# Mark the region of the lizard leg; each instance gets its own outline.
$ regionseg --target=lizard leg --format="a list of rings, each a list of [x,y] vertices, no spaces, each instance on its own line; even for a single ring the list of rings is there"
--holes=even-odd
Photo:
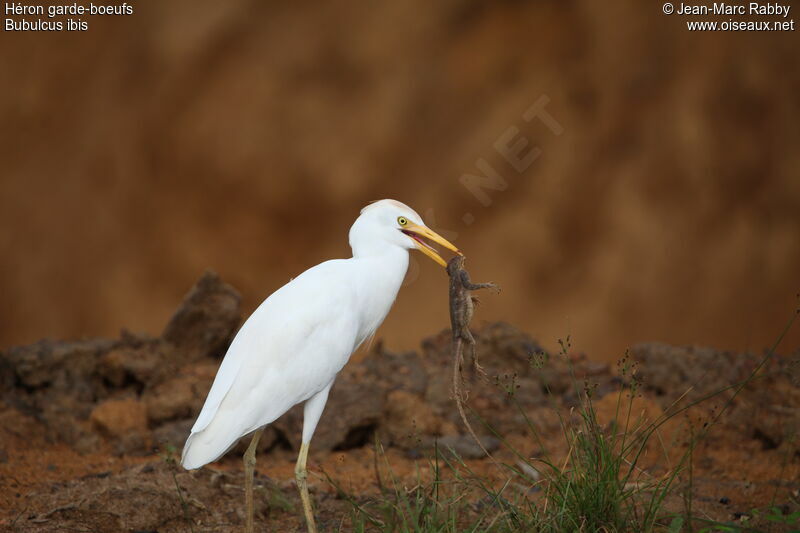
[[[488,381],[488,375],[483,367],[479,362],[477,355],[475,341],[474,343],[474,338],[470,344],[470,350],[472,359],[472,363],[473,371],[478,374],[481,378]]]
[[[471,291],[481,289],[492,289],[499,292],[499,287],[495,283],[491,282],[485,283],[473,283],[475,284],[470,283],[466,288]]]
[[[491,288],[499,292],[499,287],[495,284],[491,282],[485,283],[472,283],[470,279],[469,275],[466,270],[461,270],[460,275],[460,280],[463,287],[468,290],[476,290],[484,288]]]

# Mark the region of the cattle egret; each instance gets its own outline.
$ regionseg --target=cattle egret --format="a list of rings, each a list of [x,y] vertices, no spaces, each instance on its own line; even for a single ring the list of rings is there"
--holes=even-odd
[[[245,322],[233,340],[222,362],[203,407],[184,446],[181,462],[185,469],[196,469],[219,458],[242,437],[253,434],[244,458],[246,503],[246,532],[253,533],[253,501],[252,486],[258,440],[264,428],[296,404],[305,402],[302,438],[295,474],[309,533],[316,533],[316,527],[308,491],[306,463],[310,442],[337,374],[362,342],[373,335],[389,311],[407,272],[410,249],[418,249],[445,268],[446,263],[427,240],[460,254],[455,246],[427,227],[415,211],[396,200],[380,200],[365,207],[350,229],[349,238],[353,258],[330,260],[310,268],[270,295]]]

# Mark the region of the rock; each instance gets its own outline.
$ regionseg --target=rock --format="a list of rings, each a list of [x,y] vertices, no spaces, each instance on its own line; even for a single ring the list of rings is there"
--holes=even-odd
[[[784,447],[786,453],[793,453],[797,450],[796,437],[800,429],[800,387],[795,386],[786,373],[774,372],[747,387],[740,394],[741,398],[733,406],[729,417],[732,423],[748,428],[752,437],[761,442],[763,449],[769,449]]]
[[[537,383],[547,383],[555,394],[568,389],[569,373],[566,364],[557,358],[551,358],[534,339],[506,323],[494,323],[472,330],[476,341],[476,358],[490,380],[483,380],[474,372],[468,351],[465,350],[465,366],[462,374],[467,381],[466,387],[473,396],[493,397],[502,396],[502,390],[513,385],[517,390],[517,399],[526,406],[543,401],[542,386],[528,386]],[[438,412],[452,407],[452,370],[453,360],[450,330],[445,330],[423,341],[423,354],[422,359],[428,378],[428,385],[425,394],[426,400],[435,405]],[[500,405],[506,405],[507,401],[501,401]],[[516,388],[523,383],[527,386]]]
[[[429,437],[441,435],[443,420],[436,415],[430,405],[425,402],[421,396],[405,390],[395,390],[388,393],[385,416],[381,419],[381,431],[388,439],[389,443],[407,449],[415,447],[421,436]]]
[[[504,372],[513,372],[520,376],[530,375],[532,368],[532,357],[538,354],[546,354],[546,352],[538,342],[530,336],[512,325],[502,322],[498,322],[485,325],[476,331],[476,340],[479,360],[484,367],[489,368],[494,365]]]
[[[426,390],[428,378],[425,367],[419,355],[415,352],[408,352],[397,354],[387,351],[381,342],[377,342],[368,355],[359,363],[348,367],[347,371],[358,373],[366,380],[373,380],[387,390],[402,389],[421,395]]]
[[[147,408],[147,418],[155,424],[173,419],[190,417],[193,411],[202,407],[203,398],[198,397],[195,391],[195,379],[187,376],[180,376],[164,382],[146,392],[143,396],[143,400]]]
[[[99,436],[97,432],[91,430],[91,423],[86,423],[87,428],[82,428],[82,431],[78,432],[74,435],[70,437],[69,441],[73,449],[82,454],[88,454],[97,451],[102,444],[103,438]],[[145,442],[141,442],[140,451],[143,451]],[[124,447],[126,447],[133,443],[126,442]],[[134,437],[134,440],[139,440],[138,437]]]
[[[163,331],[162,338],[176,348],[183,362],[194,361],[207,356],[221,356],[229,343],[240,321],[240,294],[229,285],[222,282],[218,275],[212,272],[206,272],[190,291]]]
[[[73,398],[66,396],[63,403],[48,405],[38,414],[45,423],[47,438],[52,441],[63,442],[75,446],[79,443],[82,452],[92,451],[87,446],[92,443],[99,444],[102,440],[97,436],[98,428],[88,420],[93,405],[81,403],[72,403]]]
[[[94,451],[90,448],[99,444],[100,440],[94,432],[99,431],[99,425],[89,422],[90,415],[98,404],[111,397],[133,396],[142,390],[147,382],[157,380],[159,372],[167,372],[159,349],[162,344],[160,340],[123,332],[119,340],[95,339],[76,341],[40,341],[29,346],[16,347],[0,354],[0,365],[5,376],[10,371],[13,375],[12,386],[2,392],[4,399],[16,407],[32,414],[42,421],[49,439],[68,443],[83,452]],[[105,431],[105,438],[118,439]],[[139,439],[143,446],[147,440]]]
[[[754,370],[764,357],[746,353],[737,353],[693,346],[675,347],[660,343],[648,343],[632,347],[631,354],[638,363],[638,375],[641,379],[645,390],[653,391],[662,407],[667,408],[680,399],[682,405],[704,397],[708,398],[697,408],[713,410],[706,415],[707,419],[716,418],[714,410],[725,406],[726,412],[717,422],[736,428],[749,428],[748,436],[761,442],[763,448],[770,449],[789,445],[800,427],[800,389],[794,382],[795,376],[792,358],[775,355],[758,371],[758,375],[748,384],[739,390],[739,385],[751,376]],[[728,402],[732,390],[739,391],[733,401]]]
[[[787,368],[787,373],[792,384],[795,388],[800,388],[800,349],[795,351],[795,352],[792,358],[789,360]]]
[[[153,431],[153,439],[154,443],[159,449],[166,450],[173,448],[179,453],[189,435],[194,422],[194,418],[190,418],[168,422],[163,424]]]
[[[174,365],[168,363],[162,343],[154,340],[146,344],[138,346],[120,346],[102,355],[98,363],[97,373],[115,387],[120,388],[134,381],[140,390],[142,386],[160,381],[166,376],[171,375],[174,370]]]
[[[590,361],[586,360],[581,362],[576,369],[576,376],[580,377],[593,377],[602,376],[608,374],[610,370],[609,364],[602,362]]]
[[[4,351],[0,351],[0,390],[7,391],[11,390],[14,387],[17,380],[15,369],[10,359]]]
[[[102,402],[93,409],[90,416],[91,421],[106,437],[118,438],[131,433],[143,433],[147,431],[147,410],[142,402],[132,399],[109,400]]]
[[[276,446],[281,445],[285,446],[286,442],[283,438],[283,434],[278,431],[273,425],[269,425],[264,428],[257,447],[257,454],[261,454],[267,452]],[[248,435],[240,439],[238,443],[228,453],[235,457],[242,458],[251,441],[251,436]],[[316,437],[314,440],[314,449],[316,449]],[[184,443],[181,444],[180,450]]]
[[[212,363],[204,363],[190,366],[184,369],[176,376],[146,390],[142,395],[142,399],[147,407],[147,415],[150,422],[156,425],[168,420],[193,417],[198,414],[209,391],[217,369],[217,365]]]
[[[475,459],[486,458],[486,454],[470,435],[448,435],[438,439],[438,446],[439,450],[451,450],[464,459]],[[483,445],[490,453],[496,451],[499,447],[500,441],[496,438],[492,436],[482,435],[477,435]]]
[[[3,438],[6,439],[12,436],[17,439],[28,442],[45,440],[46,432],[45,428],[40,421],[19,411],[18,409],[0,403],[0,431],[2,431]]]
[[[342,372],[335,382],[313,440],[313,450],[327,450],[348,449],[361,446],[371,442],[373,433],[384,415],[386,402],[386,391],[375,383],[362,381],[353,376],[353,371],[349,368]],[[295,449],[299,448],[302,430],[303,413],[302,404],[294,407],[276,421],[273,426]]]
[[[46,339],[27,346],[13,347],[0,354],[0,358],[5,360],[4,365],[13,368],[17,381],[29,388],[53,387],[74,390],[75,385],[88,388],[87,380],[94,372],[97,356],[113,347],[116,341],[104,339],[98,339],[70,342],[60,342]]]
[[[645,388],[653,391],[661,397],[662,406],[666,406],[685,394],[686,402],[696,399],[710,392],[724,388],[745,378],[758,362],[751,354],[740,354],[708,348],[692,346],[673,346],[662,343],[644,343],[633,346],[630,351],[631,356],[637,363],[637,378],[641,380]]]

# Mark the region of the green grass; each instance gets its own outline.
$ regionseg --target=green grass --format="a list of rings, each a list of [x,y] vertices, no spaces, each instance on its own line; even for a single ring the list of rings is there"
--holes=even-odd
[[[499,532],[533,531],[550,532],[575,531],[651,531],[657,526],[660,504],[675,478],[676,472],[660,479],[643,481],[635,462],[651,435],[644,432],[649,427],[634,423],[630,408],[636,393],[635,387],[628,390],[628,406],[617,405],[618,414],[624,413],[625,425],[607,430],[601,428],[593,405],[591,389],[587,386],[581,388],[575,383],[576,391],[581,399],[576,422],[559,411],[564,437],[569,451],[566,458],[557,463],[546,454],[535,461],[514,450],[502,436],[495,433],[516,458],[515,464],[501,464],[497,479],[485,479],[476,473],[451,450],[436,449],[428,461],[429,476],[424,479],[419,472],[412,488],[404,487],[395,476],[380,444],[376,443],[376,455],[389,474],[387,480],[377,479],[382,488],[380,497],[362,500],[346,493],[336,481],[327,477],[340,496],[350,502],[352,523],[341,530],[408,533],[449,532]],[[533,439],[541,440],[534,425],[527,421]],[[511,402],[526,416],[513,397]],[[566,341],[561,347],[565,354],[569,345]]]
[[[599,423],[593,397],[595,389],[588,383],[581,383],[572,375],[575,396],[579,398],[579,405],[571,410],[561,407],[554,394],[547,395],[560,420],[566,456],[555,459],[546,451],[534,460],[515,449],[485,421],[480,420],[504,444],[506,455],[513,457],[513,464],[503,463],[491,480],[477,474],[451,450],[435,449],[427,461],[424,477],[419,467],[413,487],[404,486],[395,476],[381,444],[375,443],[376,458],[388,474],[383,480],[376,463],[376,479],[381,492],[377,497],[365,498],[349,494],[330,476],[325,475],[340,497],[349,503],[351,523],[341,525],[340,531],[399,533],[514,532],[667,532],[759,531],[751,527],[702,519],[692,514],[692,467],[696,444],[705,438],[742,389],[753,380],[772,356],[794,321],[794,315],[769,352],[745,380],[680,406],[678,401],[655,420],[643,420],[634,415],[633,408],[640,387],[627,354],[620,366],[625,385],[618,396],[614,424],[603,426]],[[690,429],[685,450],[676,463],[655,473],[646,472],[640,465],[645,450],[654,447],[666,448],[659,431],[666,423],[702,402],[732,389],[726,403],[697,431]],[[754,518],[783,526],[795,526],[800,520],[799,514],[785,514],[777,507],[750,513]],[[497,393],[507,394],[526,421],[531,438],[544,450],[543,439],[523,408],[513,399],[513,386]],[[665,510],[665,501],[680,488],[683,492],[684,507],[682,512]],[[532,353],[531,365],[547,365],[546,356]],[[566,357],[570,347],[568,338],[560,342],[561,352],[557,357]]]

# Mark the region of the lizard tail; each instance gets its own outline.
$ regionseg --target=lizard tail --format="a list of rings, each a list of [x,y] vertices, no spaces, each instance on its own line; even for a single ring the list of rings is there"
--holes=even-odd
[[[462,420],[471,436],[475,441],[483,452],[488,457],[499,467],[501,466],[491,453],[485,447],[473,429],[467,417],[464,407],[464,399],[461,384],[461,375],[460,370],[463,359],[463,342],[461,338],[456,338],[453,343],[454,364],[453,383],[453,391],[458,411]]]

